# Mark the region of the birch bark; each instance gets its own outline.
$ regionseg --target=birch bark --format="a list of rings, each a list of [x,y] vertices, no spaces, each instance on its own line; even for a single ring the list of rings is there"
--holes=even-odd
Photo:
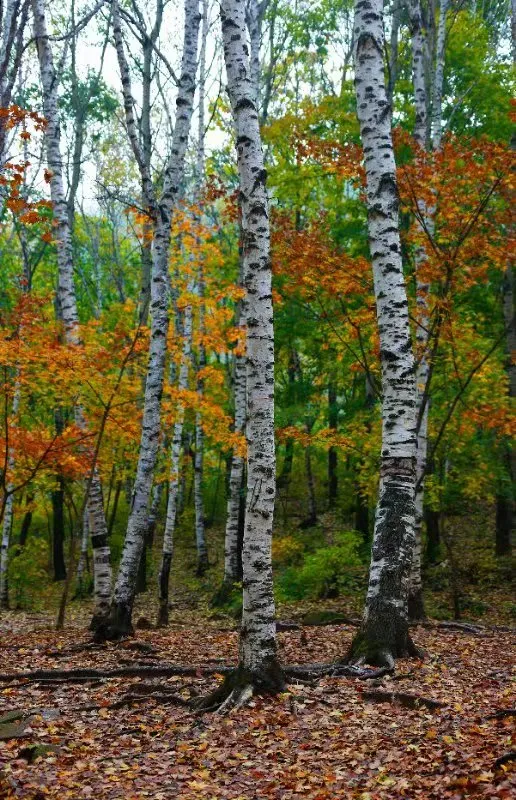
[[[241,505],[243,500],[245,459],[237,453],[233,453],[229,481],[226,526],[225,532],[224,573],[224,587],[228,590],[242,578],[240,551],[241,542],[240,529]],[[234,428],[236,432],[243,434],[245,430],[246,416],[246,370],[245,357],[236,354],[234,365],[233,389],[234,393]],[[239,312],[237,324],[242,327],[246,324],[243,315],[242,303]]]
[[[2,523],[2,534],[0,546],[0,608],[5,609],[9,607],[7,571],[8,571],[8,555],[11,531],[13,520],[13,503],[14,497],[12,492],[13,487],[10,481],[8,481],[5,488],[8,493],[4,508],[4,513]],[[21,385],[17,373],[16,378],[12,406],[12,416],[15,420],[19,411],[21,392]],[[7,473],[11,475],[15,465],[15,453],[13,448],[9,447],[7,463]]]
[[[31,0],[34,22],[34,33],[37,47],[43,93],[43,110],[47,123],[44,136],[48,169],[51,174],[50,189],[54,218],[56,225],[56,245],[58,269],[58,300],[66,342],[79,347],[78,318],[73,272],[73,260],[72,243],[67,204],[63,184],[61,148],[61,138],[58,107],[58,82],[54,67],[52,51],[46,25],[45,0]],[[88,507],[93,555],[95,611],[92,622],[92,628],[101,622],[108,610],[111,588],[111,576],[110,557],[100,478],[95,468],[88,499]],[[87,427],[82,408],[78,406],[75,410],[76,423],[84,431]]]
[[[276,632],[271,553],[275,492],[274,397],[274,351],[270,251],[269,208],[256,98],[256,90],[250,67],[246,37],[245,0],[221,0],[221,19],[228,88],[235,128],[242,214],[244,271],[247,294],[243,301],[247,325],[246,366],[247,384],[247,497],[245,527],[242,557],[243,571],[243,609],[238,670],[226,679],[215,699],[230,706],[245,703],[255,691],[276,692],[284,686],[284,679],[276,655]]]
[[[433,85],[432,102],[431,127],[431,135],[432,149],[435,151],[440,150],[442,138],[442,105],[445,59],[446,29],[446,19],[449,6],[449,0],[441,0],[440,5],[438,25],[437,30],[435,72]]]
[[[430,374],[430,365],[428,359],[428,334],[430,322],[429,297],[430,286],[422,277],[427,258],[425,248],[421,246],[416,251],[415,256],[418,317],[417,339],[420,356],[416,377],[417,391],[417,419],[418,417],[415,510],[415,542],[409,584],[408,610],[410,619],[424,619],[426,615],[423,598],[421,569],[422,553],[422,527],[424,515],[424,481],[427,468],[429,406],[428,394]],[[429,52],[423,20],[420,0],[409,0],[408,6],[412,44],[412,71],[416,114],[414,134],[415,141],[423,150],[427,150],[428,110],[430,105],[425,82],[425,53]],[[442,104],[445,52],[446,17],[449,0],[441,0],[440,14],[438,23],[432,98],[430,139],[432,150],[439,151],[442,139]],[[435,209],[419,203],[419,211],[428,235],[433,236]]]
[[[195,532],[197,554],[197,575],[202,576],[208,568],[208,554],[205,533],[203,486],[204,470],[204,435],[201,414],[197,411],[195,424],[194,485]],[[201,44],[199,60],[199,107],[198,122],[197,179],[194,202],[199,205],[204,180],[205,160],[205,94],[206,72],[206,49],[208,30],[208,7],[207,0],[202,0],[202,25]],[[200,340],[198,348],[197,379],[197,391],[198,398],[201,404],[204,396],[204,386],[203,371],[206,366],[206,350],[203,337],[205,333],[205,279],[203,258],[200,254],[197,275],[197,292],[199,299],[198,323]],[[200,221],[200,213],[196,213],[197,220]]]
[[[148,509],[159,444],[161,416],[161,398],[163,387],[168,327],[168,264],[170,244],[172,212],[178,200],[184,175],[184,164],[191,122],[194,94],[199,25],[200,21],[199,0],[185,0],[185,23],[181,72],[176,103],[176,118],[170,156],[166,167],[163,192],[158,206],[156,230],[154,235],[151,289],[151,335],[145,392],[142,429],[138,462],[125,541],[110,612],[109,622],[100,633],[103,637],[116,638],[132,630],[131,618],[135,595],[137,572],[148,524]]]
[[[383,398],[382,417],[382,447],[379,490],[368,589],[362,625],[351,646],[350,659],[392,666],[395,658],[405,654],[410,646],[408,631],[407,604],[408,579],[414,541],[414,507],[416,440],[416,414],[414,364],[400,246],[396,170],[392,141],[390,108],[385,91],[383,55],[384,51],[383,0],[357,0],[355,7],[354,33],[355,43],[355,81],[358,116],[363,147],[367,184],[368,223],[380,341]]]
[[[180,459],[185,409],[180,401],[177,408],[177,417],[174,425],[170,453],[170,469],[169,490],[162,553],[162,558],[158,581],[159,587],[159,599],[158,626],[168,626],[169,582],[173,552],[174,536],[178,512],[178,498]],[[178,387],[180,391],[188,388],[189,369],[191,364],[192,334],[192,305],[187,305],[184,311],[183,328],[183,343],[181,363],[179,370]],[[187,291],[191,292],[193,287],[189,284]]]
[[[416,335],[420,355],[416,376],[416,396],[418,425],[417,434],[417,443],[414,547],[409,582],[408,611],[410,619],[422,619],[426,618],[422,589],[421,563],[422,547],[422,529],[424,510],[424,478],[426,470],[427,452],[428,416],[429,410],[427,389],[430,371],[427,352],[429,323],[429,296],[430,286],[422,277],[427,258],[424,246],[419,246],[415,253],[416,288],[418,313]],[[415,107],[414,139],[423,152],[427,149],[428,101],[425,76],[425,62],[426,42],[420,0],[409,0],[408,7],[412,47],[412,73]],[[433,231],[433,211],[420,202],[419,211],[429,234]]]

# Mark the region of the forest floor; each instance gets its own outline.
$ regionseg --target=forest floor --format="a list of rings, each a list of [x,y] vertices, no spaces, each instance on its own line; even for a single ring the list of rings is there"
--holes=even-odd
[[[135,638],[116,644],[90,645],[85,631],[86,609],[82,606],[62,633],[51,629],[48,617],[11,612],[0,620],[1,649],[0,686],[0,798],[29,800],[94,798],[98,800],[224,800],[328,800],[333,797],[354,800],[509,798],[516,797],[514,693],[514,635],[509,629],[466,629],[418,627],[413,636],[426,655],[422,661],[399,661],[394,675],[370,681],[328,676],[310,685],[295,684],[279,697],[255,698],[249,706],[226,716],[194,713],[185,701],[211,691],[222,678],[217,669],[236,662],[238,635],[229,622],[209,618],[197,610],[182,611],[168,629],[137,630]],[[345,655],[355,628],[345,624],[320,627],[299,627],[279,633],[281,661],[285,664],[329,662]],[[137,668],[173,664],[194,668],[189,675],[86,678],[76,682],[57,677],[10,680],[6,673],[42,670]]]

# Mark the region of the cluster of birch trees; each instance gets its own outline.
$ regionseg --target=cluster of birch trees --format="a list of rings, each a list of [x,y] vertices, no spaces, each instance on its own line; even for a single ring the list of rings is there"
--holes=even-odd
[[[149,328],[148,352],[141,394],[141,429],[123,549],[114,573],[99,459],[100,438],[90,438],[91,422],[80,401],[73,408],[74,425],[85,435],[80,448],[90,468],[82,483],[81,550],[77,571],[82,575],[90,541],[93,558],[94,610],[92,628],[98,638],[117,638],[132,631],[132,617],[141,566],[157,523],[164,523],[159,572],[159,624],[168,624],[170,576],[178,514],[185,411],[180,399],[172,429],[163,430],[163,392],[168,380],[183,392],[188,389],[193,356],[194,304],[179,305],[171,276],[171,255],[183,245],[172,237],[174,217],[185,204],[200,221],[207,184],[207,145],[213,173],[226,171],[235,151],[239,240],[239,284],[244,290],[235,312],[237,326],[245,330],[245,354],[235,354],[231,367],[233,430],[246,436],[246,457],[235,451],[228,466],[223,585],[229,589],[242,580],[243,603],[239,667],[218,694],[217,702],[241,704],[256,690],[278,691],[284,685],[283,672],[277,660],[272,555],[272,540],[276,502],[275,361],[268,158],[261,132],[277,105],[277,87],[285,86],[298,104],[305,77],[278,69],[297,3],[283,5],[274,0],[221,0],[220,7],[205,0],[185,0],[181,10],[165,0],[157,0],[150,8],[136,0],[104,0],[80,9],[66,3],[67,22],[61,34],[54,34],[54,6],[43,0],[8,0],[0,5],[0,106],[9,109],[15,96],[29,98],[27,71],[38,65],[43,147],[39,168],[49,188],[53,220],[56,271],[55,306],[65,342],[81,349],[78,248],[75,241],[79,187],[84,178],[89,123],[109,124],[110,102],[125,136],[121,151],[130,159],[135,196],[130,200],[145,220],[138,246],[137,311],[139,328]],[[343,84],[352,68],[366,182],[367,226],[379,338],[382,435],[369,580],[362,625],[347,657],[354,662],[392,667],[396,658],[417,652],[409,636],[409,618],[424,618],[421,572],[425,479],[427,474],[433,332],[431,286],[425,277],[426,249],[420,245],[413,256],[418,318],[411,320],[400,228],[399,189],[392,132],[397,84],[399,38],[405,29],[410,43],[412,136],[420,152],[437,153],[442,148],[444,75],[449,1],[397,0],[387,10],[382,0],[356,0],[355,5],[335,3],[335,18],[343,23],[332,44],[329,32],[321,36],[325,52],[344,43]],[[205,528],[204,466],[205,436],[201,412],[197,410],[192,441],[194,521],[198,576],[209,568]],[[186,290],[196,301],[196,323],[200,337],[195,360],[195,391],[201,405],[205,394],[205,271],[200,258]],[[15,493],[8,479],[17,459],[16,446],[5,444],[0,599],[6,606],[8,559]],[[97,24],[102,65],[86,82],[80,78],[81,41]],[[226,96],[229,101],[227,134],[233,145],[217,159],[210,135]],[[434,235],[437,197],[418,201],[417,224],[430,241]],[[508,265],[504,283],[506,334],[512,336],[513,278]],[[14,145],[4,116],[0,125],[0,162],[5,170]],[[65,75],[71,86],[70,103],[75,116],[72,140],[63,127]],[[311,520],[317,519],[309,447],[305,452]],[[165,447],[169,476],[164,514],[163,481],[157,481],[157,467]],[[118,72],[111,88],[104,81],[106,51],[112,55]],[[330,499],[336,500],[336,450],[330,447]],[[104,193],[105,208],[116,215],[126,199]],[[31,253],[24,261],[23,292],[32,291]],[[170,319],[181,351],[179,359],[169,359]],[[288,373],[294,382],[301,368],[294,348],[290,349]],[[17,417],[21,392],[16,376],[9,414]],[[223,73],[219,90],[213,77],[220,41]],[[178,68],[169,43],[179,29],[180,25]],[[73,551],[60,621],[75,566]],[[508,365],[510,393],[514,394],[514,368]],[[501,12],[495,3],[484,11],[494,17]],[[335,75],[320,77],[330,85]]]

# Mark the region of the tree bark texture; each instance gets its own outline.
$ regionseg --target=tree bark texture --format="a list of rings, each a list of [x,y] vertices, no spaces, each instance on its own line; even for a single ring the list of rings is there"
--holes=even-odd
[[[409,647],[407,607],[408,580],[414,542],[414,509],[416,441],[416,408],[414,364],[400,246],[396,170],[391,131],[391,116],[384,83],[384,61],[383,0],[357,0],[355,7],[354,35],[355,41],[355,80],[358,116],[363,147],[367,184],[368,224],[379,332],[383,398],[382,415],[382,445],[379,496],[377,505],[368,590],[361,629],[353,641],[350,658],[391,666],[395,658],[406,653]]]
[[[63,182],[61,147],[61,137],[58,106],[58,81],[54,66],[52,51],[46,25],[45,0],[31,0],[34,20],[34,32],[38,54],[43,95],[43,111],[47,123],[44,136],[48,169],[50,173],[50,191],[54,214],[58,273],[58,302],[67,344],[79,346],[78,317],[73,271],[73,257],[72,242],[67,205]],[[93,553],[95,609],[94,620],[101,620],[108,612],[111,590],[111,578],[110,555],[102,497],[102,490],[99,473],[95,468],[88,499],[88,506]],[[76,423],[81,430],[88,429],[81,406],[76,406],[75,411]]]
[[[250,65],[246,35],[245,0],[221,0],[221,19],[228,88],[235,128],[242,214],[243,254],[246,295],[243,302],[247,331],[246,356],[247,404],[246,438],[247,442],[247,501],[242,559],[243,571],[243,608],[240,650],[239,670],[244,682],[262,690],[277,691],[284,683],[276,654],[276,633],[271,551],[275,493],[274,388],[274,340],[270,251],[269,206],[259,124],[256,87]]]
[[[134,601],[138,567],[148,523],[148,509],[159,444],[161,421],[161,399],[163,388],[168,327],[168,261],[170,244],[172,212],[178,200],[183,182],[185,157],[191,123],[194,96],[197,52],[200,17],[198,0],[185,0],[185,23],[182,64],[176,103],[176,118],[170,156],[165,171],[163,194],[159,202],[154,240],[151,291],[151,333],[139,456],[125,541],[111,608],[109,624],[104,631],[105,636],[116,637],[132,630],[131,618]]]

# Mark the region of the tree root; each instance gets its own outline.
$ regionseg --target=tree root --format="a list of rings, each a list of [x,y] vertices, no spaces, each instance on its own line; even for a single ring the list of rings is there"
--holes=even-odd
[[[296,680],[301,678],[309,681],[327,676],[332,677],[350,677],[362,679],[372,679],[379,678],[392,673],[395,665],[387,667],[381,667],[377,669],[370,669],[359,666],[336,662],[328,664],[317,664],[294,666],[286,667],[284,671],[287,678]]]
[[[423,706],[429,709],[434,710],[445,707],[447,703],[422,696],[408,693],[398,692],[392,692],[377,690],[365,690],[360,692],[365,700],[383,703],[397,703],[407,708],[416,709]]]
[[[488,715],[485,719],[503,719],[509,717],[516,716],[516,709],[512,708],[505,709],[499,709],[496,713]]]
[[[516,628],[508,626],[488,626],[456,621],[440,621],[423,620],[410,623],[410,627],[420,626],[432,629],[438,628],[438,629],[455,631],[481,636],[485,636],[489,634],[501,632],[515,634]]]
[[[240,665],[228,673],[222,683],[208,696],[194,700],[191,706],[200,713],[215,711],[222,714],[227,714],[231,711],[239,709],[248,704],[254,695],[274,695],[286,689],[285,674],[277,661],[272,660],[269,662],[265,662],[259,670],[252,671]]]
[[[121,677],[153,677],[186,676],[207,676],[217,674],[227,674],[234,670],[230,667],[221,665],[209,667],[195,666],[165,665],[153,666],[148,665],[131,667],[124,667],[109,669],[81,668],[66,670],[37,670],[14,673],[8,673],[0,674],[0,683],[10,683],[14,681],[26,681],[59,680],[63,682],[80,682],[85,680],[106,679]]]
[[[137,703],[145,702],[149,700],[153,700],[164,705],[172,704],[190,707],[191,701],[187,700],[177,693],[167,692],[153,692],[151,693],[127,693],[117,700],[107,705],[102,705],[94,704],[72,708],[71,710],[85,710],[118,709]]]
[[[221,664],[210,666],[187,666],[166,664],[154,666],[155,665],[144,665],[119,667],[110,669],[78,668],[67,670],[37,670],[14,673],[0,673],[0,683],[25,682],[54,682],[59,683],[107,680],[114,678],[191,676],[202,677],[220,674],[228,677],[238,671],[232,666]],[[285,678],[312,681],[326,676],[335,677],[350,677],[362,679],[372,679],[393,673],[394,665],[375,669],[369,669],[356,665],[334,662],[286,666],[281,673],[283,681],[278,676],[266,678],[265,673],[253,677],[249,682],[255,686],[258,693],[274,693],[279,685],[285,686]]]

